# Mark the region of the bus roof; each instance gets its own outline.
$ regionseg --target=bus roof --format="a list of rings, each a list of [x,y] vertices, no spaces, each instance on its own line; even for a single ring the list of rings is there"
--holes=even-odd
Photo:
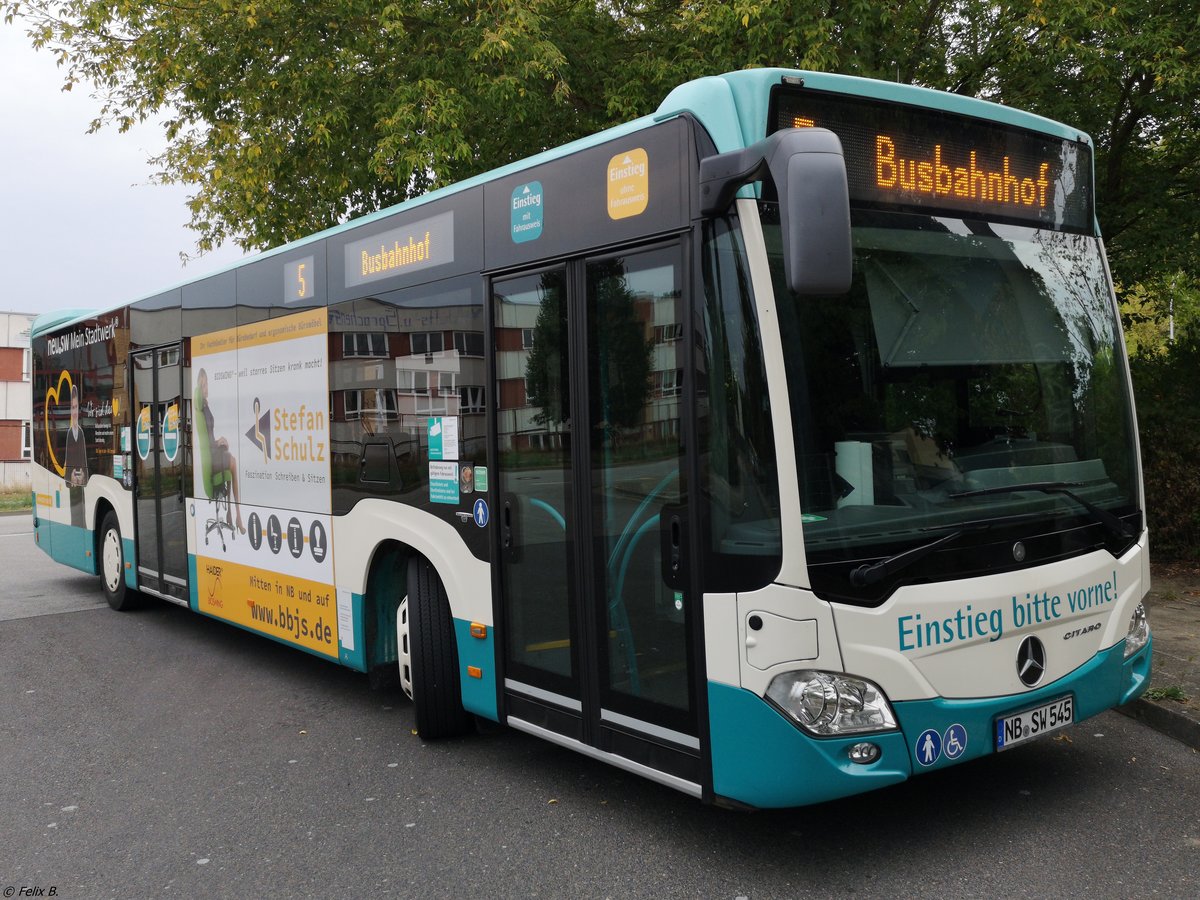
[[[989,101],[916,86],[851,76],[777,68],[759,68],[693,80],[676,88],[666,97],[655,116],[658,120],[689,111],[706,126],[720,153],[741,149],[764,138],[767,119],[770,89],[784,78],[801,79],[807,88],[939,110],[957,115],[968,116],[1092,145],[1090,136],[1059,122]]]
[[[802,79],[807,88],[923,107],[992,121],[1091,145],[1091,137],[1062,123],[988,101],[921,87],[851,76],[778,68],[760,68],[737,71],[693,80],[672,90],[653,115],[645,116],[357,218],[278,247],[272,248],[137,298],[100,309],[71,309],[42,314],[35,319],[30,334],[34,336],[153,297],[303,246],[471,188],[627,135],[688,112],[705,127],[720,153],[742,149],[765,137],[770,88],[784,78]]]

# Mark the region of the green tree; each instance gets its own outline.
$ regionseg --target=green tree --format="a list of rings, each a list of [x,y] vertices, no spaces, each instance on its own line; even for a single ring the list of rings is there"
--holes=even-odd
[[[647,336],[647,326],[639,315],[639,299],[627,286],[625,262],[621,258],[588,264],[588,297],[589,369],[593,377],[591,425],[600,426],[610,435],[624,428],[633,428],[642,424],[644,408],[649,395],[654,341]]]
[[[953,83],[944,86],[1030,110],[1078,127],[1095,138],[1097,211],[1118,283],[1165,287],[1163,275],[1200,268],[1200,104],[1200,7],[1192,0],[1132,0],[1118,4],[1105,0],[1073,0],[1063,3],[1023,0],[1001,4],[963,4],[975,8],[958,28],[987,18],[987,6],[1012,40],[971,53],[960,43],[952,58]]]
[[[230,240],[247,249],[270,247],[654,110],[669,90],[688,79],[759,64],[806,68],[913,83],[1021,107],[1078,127],[1095,138],[1096,201],[1126,325],[1142,416],[1148,505],[1153,516],[1199,488],[1194,472],[1196,423],[1175,414],[1198,387],[1196,345],[1200,338],[1200,76],[1200,7],[1192,0],[734,0],[336,0],[0,0],[6,20],[20,19],[35,44],[57,55],[66,87],[91,86],[99,99],[95,128],[162,118],[168,147],[155,162],[160,180],[191,186],[191,222],[200,252]],[[1159,548],[1195,546],[1195,517],[1176,522]],[[550,391],[556,359],[533,364],[531,392]],[[614,396],[613,423],[629,419],[638,390]],[[562,329],[561,307],[544,307],[539,330]],[[636,387],[639,354],[619,369]],[[543,414],[559,422],[570,412],[550,404]],[[1167,341],[1172,313],[1178,339]]]
[[[576,46],[552,39],[552,32],[603,45],[614,20],[593,6],[556,0],[495,0],[483,4],[450,0],[305,0],[198,0],[185,4],[143,0],[0,0],[7,19],[22,18],[36,46],[50,48],[63,68],[65,87],[93,85],[100,104],[93,128],[109,125],[124,129],[146,118],[164,117],[168,149],[155,160],[160,179],[196,188],[189,205],[201,252],[229,239],[247,249],[276,245],[603,127],[602,103],[575,102],[589,92],[589,71],[566,56]]]
[[[1172,353],[1173,342],[1182,341],[1190,335],[1200,336],[1200,281],[1183,271],[1160,271],[1150,273],[1146,279],[1129,285],[1118,283],[1116,287],[1119,298],[1127,348],[1131,356],[1160,356]]]
[[[1074,124],[1095,136],[1098,208],[1119,283],[1157,291],[1165,273],[1200,271],[1200,104],[1200,28],[1195,0],[998,0],[606,0],[601,4],[565,0],[192,0],[187,4],[144,0],[0,0],[6,19],[21,18],[36,44],[57,54],[67,85],[93,84],[101,104],[96,123],[126,127],[143,118],[164,116],[169,144],[157,163],[160,179],[192,186],[192,221],[201,251],[228,239],[250,249],[274,245],[654,110],[669,89],[688,78],[756,65],[782,65],[899,80],[996,100]]]
[[[591,422],[609,432],[639,426],[650,388],[653,342],[646,336],[646,327],[638,315],[638,298],[628,289],[623,259],[614,259],[589,265],[587,306],[589,342],[588,370],[594,375]],[[561,275],[551,271],[542,276],[539,292],[540,304],[534,330],[534,342],[526,361],[525,380],[529,405],[536,409],[532,421],[543,426],[571,422],[572,414],[569,391],[570,361],[563,349],[568,343],[567,299]]]
[[[542,274],[539,290],[540,303],[534,330],[533,345],[526,360],[525,381],[528,404],[536,410],[532,418],[534,423],[545,426],[569,423],[571,419],[569,358],[565,350],[568,346],[567,304],[562,276],[557,271]]]
[[[1136,357],[1131,362],[1137,409],[1145,486],[1144,504],[1152,533],[1152,547],[1156,558],[1200,560],[1200,471],[1195,463],[1200,453],[1200,332],[1182,335],[1170,352]]]

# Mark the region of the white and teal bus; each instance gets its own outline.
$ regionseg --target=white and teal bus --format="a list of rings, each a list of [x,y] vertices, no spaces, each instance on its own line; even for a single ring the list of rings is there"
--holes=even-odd
[[[422,738],[458,735],[478,719],[502,723],[712,802],[753,807],[796,806],[854,794],[1015,746],[1136,698],[1147,686],[1152,642],[1141,601],[1149,586],[1148,546],[1128,365],[1094,206],[1093,143],[1075,129],[1002,106],[914,87],[817,73],[763,69],[701,79],[674,89],[655,114],[240,262],[227,270],[112,309],[42,316],[33,330],[36,542],[55,560],[98,575],[114,609],[154,596],[404,687]]]

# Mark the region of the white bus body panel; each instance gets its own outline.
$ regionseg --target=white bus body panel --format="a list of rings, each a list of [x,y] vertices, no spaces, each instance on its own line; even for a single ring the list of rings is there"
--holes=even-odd
[[[457,526],[410,506],[384,499],[363,499],[346,514],[332,518],[334,569],[337,589],[365,595],[370,565],[377,548],[386,540],[394,540],[424,555],[433,565],[444,584],[454,618],[493,625],[491,570],[490,563],[474,558],[462,540],[457,528],[476,528],[473,520]]]
[[[134,534],[133,494],[119,482],[109,476],[92,475],[83,488],[83,527],[93,532],[101,525],[96,516],[97,505],[101,499],[107,500],[116,513],[122,536],[130,540]],[[64,478],[34,463],[30,469],[32,491],[35,503],[34,514],[39,518],[58,525],[72,526],[71,491]]]
[[[807,587],[809,582],[801,525],[801,509],[796,474],[797,468],[783,344],[775,308],[774,293],[762,228],[756,201],[741,198],[736,204],[745,243],[761,337],[764,362],[766,370],[779,477],[781,533],[783,537],[781,570],[776,580],[783,584]]]
[[[1030,689],[1017,677],[1017,650],[1026,636],[1037,635],[1046,647],[1046,672],[1038,684],[1052,683],[1125,638],[1131,614],[1145,595],[1144,562],[1147,555],[1144,540],[1115,562],[1105,551],[1025,570],[961,580],[901,587],[881,606],[872,610],[837,604],[834,611],[846,671],[876,681],[892,701],[934,698],[977,698],[1021,693]]]
[[[842,671],[843,665],[832,606],[808,590],[773,584],[762,589],[737,595],[737,633],[741,687],[763,696],[775,675],[800,669]]]
[[[132,538],[134,534],[133,494],[116,480],[108,476],[100,475],[92,475],[84,488],[86,528],[94,531],[100,527],[101,522],[96,520],[96,508],[101,499],[107,500],[116,513],[122,536],[126,538]]]

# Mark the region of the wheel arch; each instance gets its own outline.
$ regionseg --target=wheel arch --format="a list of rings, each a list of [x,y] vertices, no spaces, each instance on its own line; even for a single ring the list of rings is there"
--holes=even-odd
[[[103,578],[102,563],[101,557],[103,536],[102,531],[102,525],[107,515],[111,512],[117,516],[118,524],[122,538],[125,538],[126,532],[120,523],[120,517],[112,504],[107,498],[102,496],[97,501],[92,509],[92,525],[91,530],[92,557],[94,564],[94,573]],[[129,579],[127,573],[125,579],[128,585]]]
[[[93,507],[92,514],[93,523],[92,527],[94,551],[98,552],[102,537],[101,532],[101,526],[107,514],[111,512],[117,515],[119,527],[121,517],[107,497],[100,497]],[[126,533],[124,527],[121,527],[122,538]]]
[[[491,625],[493,621],[491,574],[491,564],[472,555],[454,526],[422,510],[380,498],[360,501],[348,514],[333,518],[336,569],[338,573],[338,587],[365,596],[368,578],[379,553],[392,545],[397,545],[422,556],[432,565],[444,585],[453,618]]]
[[[407,570],[409,561],[417,554],[411,547],[397,540],[389,538],[379,542],[372,551],[363,592],[362,611],[367,672],[372,673],[397,662],[398,652],[396,637],[396,614],[401,601],[407,592]]]
[[[86,489],[88,499],[86,520],[90,532],[93,566],[92,574],[101,575],[100,558],[102,537],[101,527],[107,514],[111,511],[116,517],[123,544],[122,548],[125,565],[124,581],[129,589],[136,589],[136,572],[133,564],[136,554],[136,544],[131,494],[113,479],[102,476],[93,476],[88,482]]]
[[[338,587],[361,596],[367,670],[396,663],[396,610],[407,589],[408,561],[420,557],[428,562],[442,582],[454,625],[463,705],[469,711],[496,721],[498,714],[495,673],[496,669],[490,563],[472,557],[454,526],[421,510],[388,501],[375,499],[361,501],[348,515],[334,518],[334,542]]]
[[[136,589],[136,582],[130,557],[133,544],[121,528],[119,512],[103,497],[94,506],[95,527],[91,531],[93,549],[92,556],[95,563],[95,574],[99,575],[106,600],[112,609],[125,613],[141,605],[141,598]],[[111,535],[116,539],[111,543],[106,539]],[[112,547],[117,548],[114,556],[109,552]]]
[[[87,500],[87,517],[85,521],[89,529],[94,532],[99,530],[105,512],[110,510],[116,513],[122,536],[130,540],[134,537],[133,505],[131,492],[127,490],[114,479],[100,475],[92,475],[85,488],[85,496]]]

